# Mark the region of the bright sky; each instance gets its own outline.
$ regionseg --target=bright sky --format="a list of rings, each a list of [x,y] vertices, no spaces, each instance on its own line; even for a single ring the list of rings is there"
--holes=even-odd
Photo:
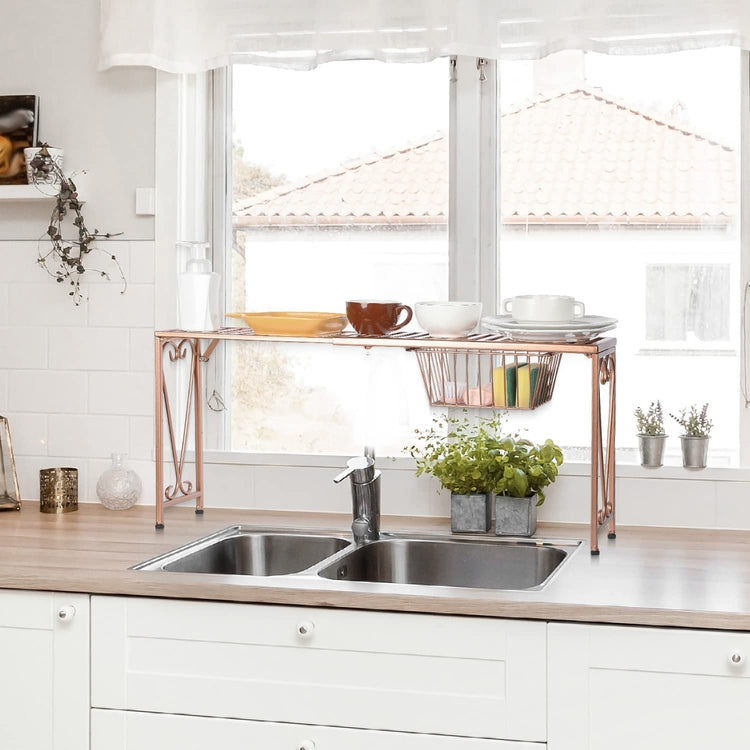
[[[254,66],[234,67],[234,137],[245,147],[246,159],[294,179],[335,167],[342,161],[377,151],[387,151],[448,128],[448,63],[443,59],[424,64],[386,64],[374,61],[325,64],[313,71],[301,72]],[[651,112],[669,112],[678,100],[685,108],[684,126],[729,144],[737,143],[739,123],[740,57],[737,49],[723,48],[644,57],[589,54],[585,56],[586,85]],[[501,63],[501,108],[532,98],[534,91],[534,63],[527,61]]]

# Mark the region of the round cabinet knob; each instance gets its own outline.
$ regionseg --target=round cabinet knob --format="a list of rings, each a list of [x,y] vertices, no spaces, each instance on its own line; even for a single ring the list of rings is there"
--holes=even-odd
[[[67,621],[72,620],[75,615],[76,611],[75,607],[72,605],[68,605],[59,609],[57,614],[57,618],[61,621]]]
[[[738,651],[733,651],[729,656],[729,661],[732,666],[737,667],[744,665],[745,661],[744,654]]]
[[[309,621],[303,621],[298,624],[297,628],[297,632],[299,636],[305,638],[309,638],[312,634],[315,628],[314,622]],[[314,743],[310,746],[314,748]]]
[[[302,741],[299,745],[299,750],[315,750],[316,745],[314,741],[309,739]]]

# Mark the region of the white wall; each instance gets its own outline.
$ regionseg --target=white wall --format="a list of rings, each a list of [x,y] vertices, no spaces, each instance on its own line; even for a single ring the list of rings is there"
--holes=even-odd
[[[87,201],[84,213],[89,228],[124,233],[116,240],[105,244],[120,259],[130,286],[123,296],[117,284],[92,283],[89,302],[76,308],[66,294],[36,263],[38,238],[44,234],[52,205],[50,201],[7,202],[0,191],[0,412],[9,416],[23,498],[38,497],[40,467],[78,466],[81,500],[95,499],[94,486],[112,451],[129,452],[148,489],[153,471],[150,459],[153,445],[153,341],[155,283],[154,218],[134,215],[134,188],[155,186],[155,73],[148,69],[121,69],[97,74],[98,1],[89,0],[61,3],[54,0],[2,0],[3,22],[0,26],[0,94],[36,93],[40,98],[40,138],[65,150],[65,172],[89,170],[79,182]]]

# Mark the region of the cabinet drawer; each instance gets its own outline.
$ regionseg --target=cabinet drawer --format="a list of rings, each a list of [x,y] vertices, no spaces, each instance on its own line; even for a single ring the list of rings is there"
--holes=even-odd
[[[608,626],[549,624],[549,748],[556,750],[631,750],[636,747],[693,749],[750,747],[750,728],[745,718],[750,699],[750,635],[742,633]]]
[[[91,750],[205,750],[209,748],[261,748],[265,750],[385,750],[544,750],[544,744],[497,740],[464,738],[302,725],[118,711],[93,710],[91,718]]]
[[[226,603],[97,597],[92,601],[92,706],[97,707],[449,735],[544,741],[546,732],[546,624],[538,622]]]

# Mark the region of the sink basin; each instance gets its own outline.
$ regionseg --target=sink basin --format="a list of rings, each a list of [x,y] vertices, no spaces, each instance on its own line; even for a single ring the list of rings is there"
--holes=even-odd
[[[554,541],[412,535],[384,534],[380,540],[357,546],[344,536],[300,530],[261,529],[247,526],[235,525],[134,566],[138,570],[249,576],[295,576],[296,584],[312,586],[324,579],[335,581],[408,585],[422,588],[434,586],[507,590],[528,590],[541,588],[579,545],[577,541]]]
[[[393,538],[378,541],[356,548],[319,570],[318,575],[330,579],[350,581],[492,589],[532,589],[541,587],[568,556],[568,552],[563,545],[529,542],[415,539],[399,539]]]
[[[350,542],[343,538],[302,533],[250,531],[238,525],[191,543],[166,554],[135,566],[134,569],[231,575],[273,576],[297,573],[313,566],[349,546]]]

